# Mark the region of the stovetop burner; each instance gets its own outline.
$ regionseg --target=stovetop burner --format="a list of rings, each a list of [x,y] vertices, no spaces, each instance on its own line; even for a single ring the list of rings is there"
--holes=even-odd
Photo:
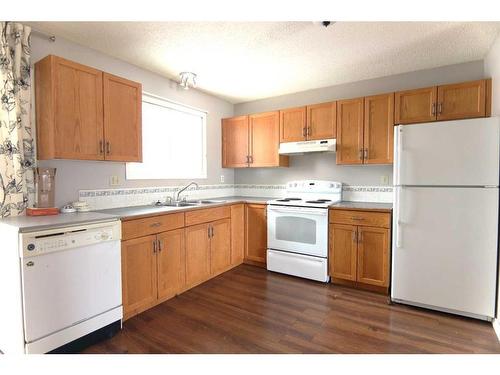
[[[278,199],[275,201],[282,202],[298,201],[302,200],[300,199],[302,198],[284,198],[282,199]]]

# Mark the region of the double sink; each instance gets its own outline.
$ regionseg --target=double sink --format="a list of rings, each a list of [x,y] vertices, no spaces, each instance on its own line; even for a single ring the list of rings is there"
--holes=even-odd
[[[158,201],[154,203],[154,206],[159,207],[181,207],[198,206],[214,204],[219,204],[227,202],[224,200],[182,200],[178,201],[170,200],[172,201],[168,201],[162,202]]]

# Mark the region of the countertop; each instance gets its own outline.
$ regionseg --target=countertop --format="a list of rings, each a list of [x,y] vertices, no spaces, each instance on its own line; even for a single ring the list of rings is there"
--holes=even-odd
[[[265,204],[268,200],[275,199],[270,197],[255,197],[233,196],[228,197],[208,198],[204,199],[205,200],[219,201],[220,203],[205,204],[198,206],[172,207],[166,206],[154,206],[150,205],[142,206],[136,206],[116,208],[101,210],[97,211],[97,212],[109,215],[114,215],[126,220],[127,219],[159,215],[167,213],[180,212],[184,211],[217,207],[223,205],[235,203],[250,203]]]
[[[18,228],[19,232],[31,232],[41,230],[70,226],[74,226],[89,223],[94,223],[111,221],[119,219],[119,217],[115,215],[96,212],[86,212],[84,213],[60,213],[59,215],[39,216],[16,216],[0,219],[0,225],[6,225]]]
[[[336,209],[359,210],[368,210],[386,212],[391,212],[393,208],[393,203],[386,203],[364,202],[360,202],[342,201],[337,203],[330,205],[330,208]]]

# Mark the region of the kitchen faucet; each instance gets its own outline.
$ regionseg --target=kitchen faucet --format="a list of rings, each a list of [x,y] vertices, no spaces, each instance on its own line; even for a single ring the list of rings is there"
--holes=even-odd
[[[179,197],[182,192],[186,190],[186,189],[192,185],[195,185],[197,189],[199,186],[196,182],[192,181],[184,187],[177,191],[176,193],[176,197],[175,201],[179,201]]]

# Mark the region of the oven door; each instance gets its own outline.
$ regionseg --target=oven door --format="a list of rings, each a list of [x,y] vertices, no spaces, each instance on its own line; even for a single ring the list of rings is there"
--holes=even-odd
[[[267,209],[268,217],[268,248],[272,249],[317,256],[326,258],[328,253],[328,209],[300,207],[268,205]]]

